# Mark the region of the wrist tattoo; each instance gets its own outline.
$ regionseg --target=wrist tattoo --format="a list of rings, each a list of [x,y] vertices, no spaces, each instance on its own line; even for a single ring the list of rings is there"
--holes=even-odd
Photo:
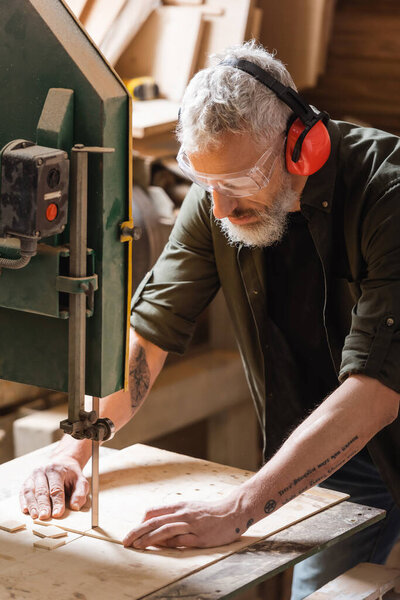
[[[137,344],[134,348],[129,365],[129,381],[131,404],[132,408],[137,408],[146,395],[150,385],[150,373],[146,358],[146,354],[144,349],[141,345]]]
[[[267,514],[269,514],[273,512],[276,506],[276,501],[273,499],[271,499],[265,504],[264,508],[264,512]]]

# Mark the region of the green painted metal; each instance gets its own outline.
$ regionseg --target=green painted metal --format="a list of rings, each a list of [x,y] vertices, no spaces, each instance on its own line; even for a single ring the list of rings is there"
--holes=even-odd
[[[129,182],[129,96],[122,83],[100,54],[61,0],[0,0],[0,73],[2,84],[0,88],[0,148],[12,140],[20,138],[34,140],[52,139],[54,144],[70,145],[80,143],[88,146],[114,147],[116,153],[89,157],[88,210],[88,246],[94,250],[99,289],[95,294],[94,313],[87,323],[86,393],[100,397],[122,388],[124,384],[128,247],[119,241],[120,223],[128,219]],[[33,272],[5,273],[0,274],[0,289],[10,288],[18,283],[20,310],[0,308],[0,378],[66,391],[68,386],[68,320],[30,313],[32,300],[28,290],[41,275]],[[59,298],[55,283],[56,272],[50,266],[52,282],[42,283],[41,305],[51,305],[46,314],[57,311],[54,291]],[[55,261],[59,249],[43,250],[48,260]],[[44,260],[42,247],[39,256],[32,259],[32,268]],[[54,112],[54,120],[49,118],[50,110],[43,111],[47,99]],[[68,242],[68,231],[59,238],[60,245]],[[73,137],[68,139],[68,130],[73,121]],[[66,90],[68,94],[60,94],[59,90]],[[57,87],[56,93],[48,91]]]
[[[68,151],[72,148],[73,142],[74,94],[73,90],[53,88],[49,90],[37,128],[36,143],[41,146],[57,148]]]

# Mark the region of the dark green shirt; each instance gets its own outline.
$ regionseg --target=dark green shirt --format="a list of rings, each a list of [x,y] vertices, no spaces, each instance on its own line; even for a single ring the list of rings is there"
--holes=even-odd
[[[340,383],[350,374],[361,373],[375,378],[400,393],[400,138],[375,129],[359,127],[348,123],[331,121],[329,127],[332,143],[330,158],[321,170],[308,178],[301,200],[301,211],[307,220],[310,233],[321,263],[325,291],[323,319],[332,360]],[[247,378],[263,433],[266,459],[277,449],[288,429],[306,414],[297,397],[295,387],[285,375],[286,347],[271,325],[266,306],[266,291],[269,284],[265,275],[263,249],[229,246],[210,210],[210,198],[202,189],[193,185],[183,205],[169,241],[152,271],[148,273],[137,290],[132,302],[132,326],[144,337],[166,351],[183,353],[193,333],[197,317],[222,287],[234,327]],[[398,419],[373,437],[368,447],[385,481],[400,506],[400,420]]]

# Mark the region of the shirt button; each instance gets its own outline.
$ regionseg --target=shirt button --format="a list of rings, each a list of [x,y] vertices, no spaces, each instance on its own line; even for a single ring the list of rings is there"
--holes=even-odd
[[[329,204],[328,203],[327,201],[324,201],[321,203],[324,208],[327,208]]]
[[[386,325],[389,327],[393,326],[395,322],[393,318],[390,317],[386,319]]]

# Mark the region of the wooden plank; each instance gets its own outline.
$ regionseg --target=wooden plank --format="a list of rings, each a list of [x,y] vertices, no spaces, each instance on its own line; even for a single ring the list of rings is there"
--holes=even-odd
[[[260,40],[270,51],[277,50],[277,57],[286,64],[296,84],[300,88],[315,86],[320,70],[320,65],[325,62],[321,58],[321,53],[326,53],[326,33],[327,29],[326,16],[326,4],[328,0],[282,0],[278,2],[271,2],[267,0],[260,0],[259,6],[263,8],[263,20],[261,30]],[[301,47],[301,52],[297,51]]]
[[[146,139],[136,139],[133,144],[133,153],[139,156],[147,158],[153,161],[168,157],[175,157],[179,149],[179,145],[174,134],[168,131],[167,133],[156,135]]]
[[[230,597],[277,575],[286,569],[331,545],[341,541],[384,518],[385,511],[348,502],[344,502],[326,511],[313,516],[265,540],[261,541],[230,556],[155,593],[148,596],[145,600],[163,600],[183,597],[187,600],[197,600],[201,598],[209,600],[219,600]],[[262,595],[263,600],[271,599],[269,595]]]
[[[51,519],[45,522],[76,533],[89,534],[94,537],[120,543],[126,533],[140,521],[145,507],[154,503],[154,495],[158,497],[158,502],[173,502],[179,500],[208,500],[211,492],[214,497],[222,496],[230,492],[233,485],[238,485],[251,476],[251,472],[161,450],[140,443],[120,451],[117,455],[104,459],[101,464],[100,500],[101,527],[96,530],[91,530],[89,507],[79,512],[68,510],[64,519]],[[232,545],[235,550],[267,535],[271,535],[293,523],[345,499],[348,495],[316,487],[309,490],[274,513],[252,526],[240,540]],[[205,549],[205,554],[215,554],[215,549]],[[121,485],[125,491],[122,498],[120,491]],[[225,553],[221,547],[218,551]],[[134,503],[135,511],[131,508]]]
[[[229,46],[242,43],[249,36],[250,18],[251,11],[255,5],[255,0],[206,0],[205,6],[214,8],[223,9],[224,13],[222,17],[208,17],[204,29],[195,70],[197,71],[210,65],[210,54],[221,52]]]
[[[115,545],[111,547],[108,542],[84,537],[79,538],[54,552],[46,553],[44,562],[42,551],[32,549],[32,533],[21,532],[18,538],[10,538],[10,534],[0,532],[0,597],[11,598],[13,593],[20,600],[54,600],[55,595],[59,600],[83,599],[88,600],[109,600],[113,598],[136,599],[136,585],[144,577],[156,580],[165,575],[166,563],[161,564],[158,556],[151,552],[142,552]],[[146,600],[159,600],[167,598],[177,598],[217,600],[229,597],[236,592],[271,576],[314,553],[352,534],[382,517],[385,512],[344,502],[266,540],[258,543],[237,553],[150,595]],[[176,576],[176,569],[182,558],[178,550],[175,561],[170,562],[168,566]],[[144,555],[148,564],[141,562]]]
[[[89,10],[84,22],[85,28],[96,44],[100,46],[112,24],[126,3],[126,0],[113,0],[111,3],[110,0],[96,0]]]
[[[318,590],[306,597],[306,600],[329,600],[329,599],[342,600],[378,600],[387,592],[393,589],[396,585],[400,583],[400,570],[386,567],[385,566],[371,563],[360,563],[360,564],[331,581]]]
[[[250,22],[250,38],[253,39],[259,40],[260,37],[261,27],[263,16],[263,9],[261,8],[255,7],[252,12]]]
[[[157,99],[141,102],[133,102],[132,121],[132,134],[134,138],[143,138],[148,136],[172,131],[177,123],[179,107],[179,103],[173,101],[162,99]]]
[[[159,5],[159,0],[127,0],[123,8],[109,29],[102,42],[100,48],[113,67],[116,64],[121,56],[154,9]]]
[[[87,0],[64,0],[69,7],[78,19],[80,18],[83,11],[87,2]]]
[[[197,6],[203,4],[203,0],[163,0],[163,4],[165,5],[180,6],[190,5],[192,6],[196,5]]]
[[[198,53],[203,25],[203,20],[201,7],[189,7],[163,6],[153,11],[115,66],[117,71],[123,78],[128,78],[149,75],[153,76],[160,89],[161,96],[170,100],[180,102],[186,87],[193,73]]]
[[[96,552],[106,560],[108,571],[110,566],[109,555],[117,557],[120,564],[129,564],[130,573],[129,580],[132,585],[132,563],[139,575],[129,597],[133,600],[158,589],[186,575],[199,569],[284,528],[343,500],[346,495],[319,488],[310,490],[253,526],[235,543],[216,548],[179,550],[165,549],[145,552],[125,549],[120,545],[124,535],[141,520],[144,510],[155,503],[170,503],[178,500],[209,500],[211,495],[217,498],[230,493],[233,486],[238,485],[252,475],[249,472],[137,444],[101,462],[100,493],[100,529],[90,530],[90,512],[88,508],[79,512],[67,510],[65,518],[45,521],[68,531],[82,534],[88,542],[82,542],[80,538],[68,544],[68,569],[62,559],[63,571],[71,572],[78,557],[87,556],[90,548],[90,560],[95,562]],[[17,499],[11,499],[0,505],[0,516],[18,514]],[[26,572],[34,572],[35,559],[24,556],[24,568]],[[114,542],[112,550],[104,551],[102,544]],[[35,590],[35,576],[29,582]],[[30,523],[30,518],[22,515],[26,522]],[[120,567],[118,579],[123,579]],[[57,556],[65,549],[58,549]],[[102,545],[93,547],[92,542]],[[39,574],[43,581],[43,571]]]

